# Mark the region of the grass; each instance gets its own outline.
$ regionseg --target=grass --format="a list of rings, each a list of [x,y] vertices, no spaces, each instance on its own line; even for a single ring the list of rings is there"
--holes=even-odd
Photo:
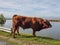
[[[0,35],[3,35],[4,37],[8,37],[7,39],[9,39],[9,40],[7,40],[7,42],[14,43],[14,45],[24,45],[25,44],[25,45],[60,45],[60,40],[56,40],[52,38],[49,38],[49,37],[41,37],[41,36],[33,37],[32,35],[29,35],[29,34],[21,34],[20,36],[16,35],[16,38],[14,39],[10,36],[10,33],[6,33],[6,32],[0,31]],[[6,39],[5,39],[6,40]],[[10,39],[11,39],[11,40]],[[10,41],[9,40],[10,40]],[[13,41],[14,40],[14,41]]]

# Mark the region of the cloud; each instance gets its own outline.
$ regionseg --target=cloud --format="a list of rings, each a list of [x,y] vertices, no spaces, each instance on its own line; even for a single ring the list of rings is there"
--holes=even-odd
[[[0,13],[2,11],[5,12],[4,14],[6,13],[7,15],[8,13],[10,14],[13,13],[14,14],[14,13],[17,13],[17,14],[27,15],[27,16],[37,16],[38,18],[39,16],[60,16],[60,0],[0,0]],[[5,12],[5,11],[7,11]],[[7,13],[6,12],[7,12]]]

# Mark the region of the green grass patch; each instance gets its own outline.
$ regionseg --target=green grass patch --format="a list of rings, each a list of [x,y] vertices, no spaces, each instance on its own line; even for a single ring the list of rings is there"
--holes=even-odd
[[[38,37],[33,37],[32,35],[26,34],[21,34],[20,36],[16,35],[16,39],[15,37],[16,41],[18,40],[18,43],[14,42],[17,44],[14,45],[17,45],[19,42],[20,40],[21,45],[23,45],[23,43],[27,44],[28,45],[36,44],[37,45],[60,45],[60,40],[56,40],[52,38],[46,37],[36,36]],[[5,37],[13,38],[9,35],[11,34],[6,32],[0,31],[0,35],[7,36]],[[7,41],[10,42],[12,41]]]

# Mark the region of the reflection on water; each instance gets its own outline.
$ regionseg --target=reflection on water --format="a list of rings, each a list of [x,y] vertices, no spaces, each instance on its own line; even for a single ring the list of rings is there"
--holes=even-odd
[[[46,29],[40,30],[42,31],[36,32],[37,37],[38,36],[44,36],[51,37],[55,39],[60,39],[60,22],[51,22],[52,26],[52,28]],[[25,33],[32,34],[32,29],[26,29],[24,30],[21,28],[19,29],[20,33]],[[11,28],[12,26],[12,21],[11,20],[7,20],[5,24],[4,23],[4,27]]]

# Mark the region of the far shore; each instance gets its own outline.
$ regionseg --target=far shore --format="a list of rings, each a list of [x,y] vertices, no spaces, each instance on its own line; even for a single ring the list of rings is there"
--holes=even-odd
[[[51,22],[60,22],[60,20],[48,20]]]
[[[60,20],[56,20],[52,19],[48,21],[52,22],[60,22]],[[6,18],[6,20],[13,20],[10,18]]]

